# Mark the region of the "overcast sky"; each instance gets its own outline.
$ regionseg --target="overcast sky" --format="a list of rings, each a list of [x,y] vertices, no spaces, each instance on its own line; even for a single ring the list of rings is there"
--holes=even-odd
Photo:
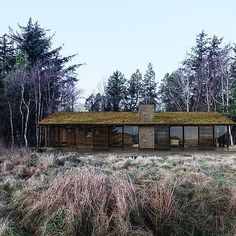
[[[162,79],[165,73],[170,72],[177,68],[189,49],[193,46],[196,35],[203,30],[210,35],[214,34],[224,37],[224,43],[236,42],[236,0],[65,0],[42,0],[38,1],[28,0],[0,0],[1,5],[0,12],[0,34],[8,33],[8,25],[17,30],[17,23],[25,25],[30,17],[39,22],[42,27],[51,29],[51,33],[56,33],[54,39],[54,46],[64,44],[63,55],[79,54],[74,61],[76,63],[87,63],[79,69],[79,81],[78,86],[84,90],[84,96],[88,96],[92,92],[98,89],[100,83],[108,78],[114,70],[118,69],[128,78],[138,67],[143,74],[149,62],[153,64],[156,72],[158,82]]]

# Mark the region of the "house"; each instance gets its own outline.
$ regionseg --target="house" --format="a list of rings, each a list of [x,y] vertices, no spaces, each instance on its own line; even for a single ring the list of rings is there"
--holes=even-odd
[[[129,148],[152,149],[172,148],[176,149],[193,147],[198,148],[220,148],[229,147],[232,138],[231,131],[235,124],[232,120],[217,112],[154,112],[154,105],[140,105],[139,112],[58,112],[51,115],[39,122],[39,126],[43,127],[44,137],[44,145],[47,147],[75,147],[79,149],[86,148],[92,149],[97,148],[105,148],[109,149],[114,148],[131,149]]]

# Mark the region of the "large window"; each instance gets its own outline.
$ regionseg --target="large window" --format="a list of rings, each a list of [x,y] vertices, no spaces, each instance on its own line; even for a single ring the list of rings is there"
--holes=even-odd
[[[71,125],[65,127],[66,131],[66,138],[67,146],[74,146],[75,144],[75,137],[76,127]]]
[[[228,141],[228,137],[227,126],[222,125],[220,126],[214,126],[214,135],[215,143],[216,147],[227,147]]]
[[[137,148],[139,143],[139,139],[138,134],[139,136],[139,131],[138,126],[124,126],[124,146],[127,147],[133,148]]]
[[[197,147],[198,145],[198,127],[196,126],[185,126],[184,129],[184,147]]]
[[[78,126],[77,129],[77,146],[80,147],[88,148],[93,146],[93,131],[92,127],[86,126]]]
[[[213,135],[213,126],[200,126],[199,129],[199,146],[202,147],[213,147],[214,142]]]
[[[109,138],[110,142],[109,146],[112,147],[122,147],[123,143],[123,128],[121,127],[110,127],[109,130]]]
[[[108,147],[108,127],[94,127],[94,147]]]
[[[183,127],[181,126],[171,126],[170,129],[170,143],[171,147],[183,147]]]
[[[48,145],[49,146],[55,146],[55,127],[51,127],[47,128],[49,129],[48,136],[49,134]]]
[[[167,126],[159,126],[155,127],[155,147],[160,148],[165,148],[169,147],[170,142],[169,137],[169,127]]]

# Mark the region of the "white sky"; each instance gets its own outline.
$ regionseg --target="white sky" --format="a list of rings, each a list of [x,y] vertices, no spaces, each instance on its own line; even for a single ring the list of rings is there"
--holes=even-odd
[[[8,25],[17,30],[17,23],[25,25],[31,16],[35,22],[37,20],[42,27],[51,29],[51,33],[56,33],[54,39],[54,46],[64,44],[63,55],[79,54],[73,63],[85,63],[87,64],[79,69],[79,80],[78,87],[83,88],[85,97],[98,88],[99,83],[107,78],[117,69],[124,73],[127,79],[138,67],[143,74],[149,62],[153,63],[158,82],[162,79],[165,73],[170,72],[177,68],[189,49],[193,46],[196,35],[203,30],[211,36],[215,34],[224,38],[225,43],[232,42],[236,42],[236,16],[235,12],[236,8],[236,0],[230,0],[111,0],[69,0],[65,1],[47,0],[34,1],[30,0],[0,0],[1,5],[0,14],[0,34],[8,33]]]

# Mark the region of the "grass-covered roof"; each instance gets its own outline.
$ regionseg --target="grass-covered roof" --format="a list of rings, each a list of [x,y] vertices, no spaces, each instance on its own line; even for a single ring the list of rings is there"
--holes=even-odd
[[[138,112],[56,112],[39,122],[39,125],[62,125],[85,124],[103,125],[130,124],[144,124],[139,121],[139,117]],[[235,124],[232,120],[221,114],[216,112],[155,112],[154,122],[149,124],[177,125],[206,124]]]

